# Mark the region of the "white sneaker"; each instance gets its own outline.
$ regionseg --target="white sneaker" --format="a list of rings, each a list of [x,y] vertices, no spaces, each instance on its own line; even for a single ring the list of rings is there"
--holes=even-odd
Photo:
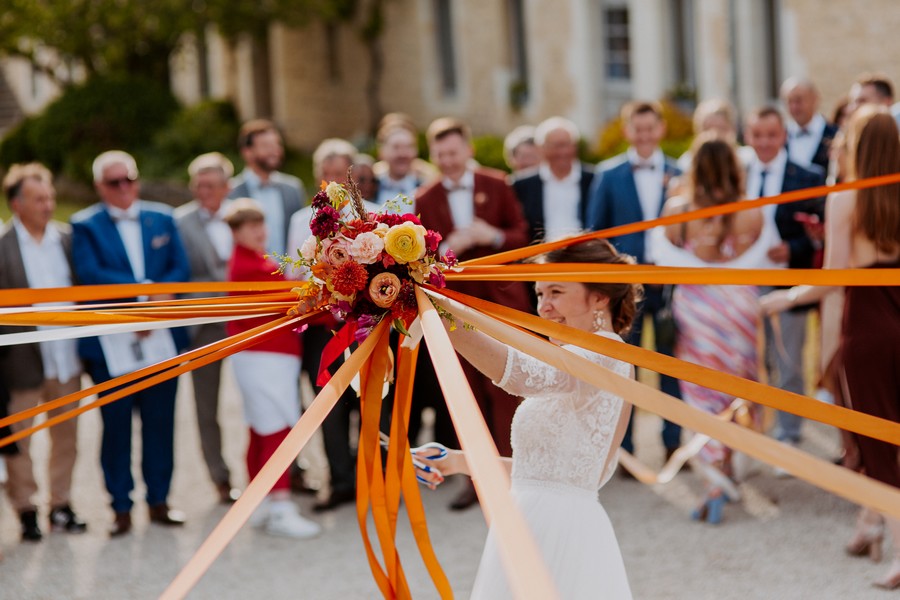
[[[249,525],[256,528],[261,528],[266,526],[269,520],[270,506],[270,499],[266,496],[251,515],[248,520]]]
[[[271,501],[267,521],[265,525],[265,532],[272,535],[302,539],[313,538],[321,533],[321,527],[316,523],[301,516],[296,507],[290,500]]]

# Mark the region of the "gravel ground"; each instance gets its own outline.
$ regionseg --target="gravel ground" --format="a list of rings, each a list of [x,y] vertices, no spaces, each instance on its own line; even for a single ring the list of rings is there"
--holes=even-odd
[[[761,467],[743,485],[744,501],[727,506],[723,524],[717,527],[691,522],[687,516],[698,500],[699,481],[687,471],[669,484],[653,488],[616,476],[603,490],[600,497],[616,528],[635,599],[875,599],[892,597],[869,586],[886,566],[843,556],[842,545],[851,535],[855,509],[851,504],[797,480],[776,478],[767,467]],[[176,472],[169,504],[185,511],[190,519],[184,528],[169,529],[149,524],[142,501],[135,504],[135,532],[123,539],[110,540],[106,535],[111,519],[99,464],[99,413],[89,412],[80,419],[80,453],[75,474],[74,507],[90,526],[85,535],[49,534],[37,545],[18,542],[18,524],[3,494],[0,506],[0,599],[140,599],[157,597],[227,511],[218,504],[199,451],[189,379],[182,379],[178,404]],[[311,541],[295,541],[269,537],[248,527],[241,532],[195,588],[191,599],[254,598],[368,599],[380,597],[365,560],[353,507],[346,506],[326,515],[313,517],[324,526],[323,536]],[[433,494],[423,489],[434,547],[458,598],[469,594],[486,533],[485,521],[477,508],[458,514],[445,509],[456,490],[452,481]],[[229,377],[221,413],[225,423],[226,458],[243,479],[242,454],[246,438],[235,385]],[[401,519],[398,542],[414,598],[437,598],[416,551],[407,523]],[[637,424],[638,456],[651,465],[661,464],[657,417],[641,413]],[[838,446],[834,432],[822,427],[807,427],[803,448],[821,456],[833,456]],[[318,437],[303,454],[314,476],[322,477],[325,466]],[[311,516],[312,497],[296,497],[302,512]],[[39,434],[34,443],[39,459],[46,456],[46,440]],[[134,498],[144,495],[140,485]]]

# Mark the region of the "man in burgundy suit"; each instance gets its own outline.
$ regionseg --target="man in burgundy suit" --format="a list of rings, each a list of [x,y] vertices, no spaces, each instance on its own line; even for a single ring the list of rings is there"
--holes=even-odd
[[[451,248],[462,261],[524,246],[530,241],[527,223],[512,189],[507,185],[503,172],[473,166],[473,151],[469,129],[464,123],[452,118],[440,118],[429,126],[426,135],[432,160],[440,170],[441,179],[419,190],[416,196],[415,209],[425,227],[442,234],[441,253]],[[503,456],[511,456],[510,428],[513,415],[520,399],[504,392],[463,359],[463,367],[498,449]],[[520,282],[454,282],[447,286],[453,290],[528,312],[532,311],[526,285]],[[454,509],[466,508],[478,501],[470,481],[461,494],[450,506]]]

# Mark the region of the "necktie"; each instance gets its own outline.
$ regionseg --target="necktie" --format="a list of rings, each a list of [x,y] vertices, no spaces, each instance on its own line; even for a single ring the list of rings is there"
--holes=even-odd
[[[765,186],[767,174],[767,170],[762,170],[760,174],[760,186],[759,190],[758,197],[761,198],[766,196],[765,190]]]

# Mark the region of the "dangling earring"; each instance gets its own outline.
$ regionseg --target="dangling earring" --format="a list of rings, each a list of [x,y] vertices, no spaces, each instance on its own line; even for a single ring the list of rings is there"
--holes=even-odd
[[[594,331],[601,330],[605,328],[605,324],[604,311],[599,309],[594,311],[593,320],[593,327]]]

